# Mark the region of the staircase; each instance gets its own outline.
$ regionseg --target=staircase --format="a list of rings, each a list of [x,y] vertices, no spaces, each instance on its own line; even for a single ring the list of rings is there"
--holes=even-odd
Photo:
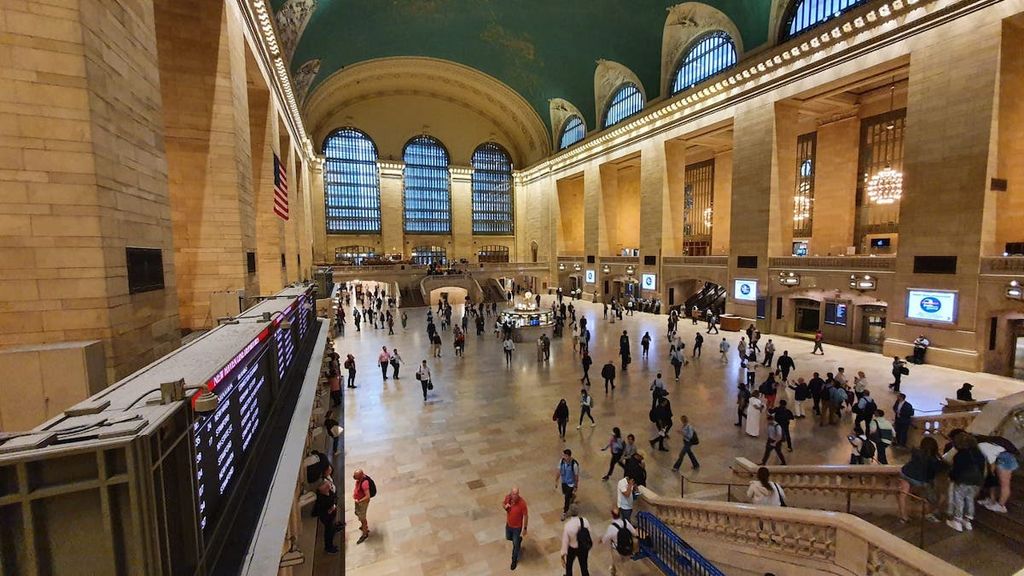
[[[985,532],[1003,540],[1006,544],[1019,550],[1024,548],[1024,495],[1022,491],[1024,487],[1024,469],[1019,469],[1014,473],[1011,483],[1011,496],[1006,505],[1008,512],[1004,514],[992,512],[981,506],[976,506],[975,517],[975,526],[982,528]]]
[[[698,576],[726,576],[721,571],[686,542],[670,528],[651,513],[640,511],[637,517],[637,529],[643,536],[640,541],[640,550],[635,559],[648,559],[665,574],[671,576],[693,575]]]
[[[411,288],[402,288],[399,295],[401,295],[399,305],[400,308],[413,308],[426,306],[422,293],[416,286]]]
[[[492,278],[487,280],[482,286],[483,296],[483,302],[488,303],[496,302],[501,304],[506,302],[506,293],[497,280]]]

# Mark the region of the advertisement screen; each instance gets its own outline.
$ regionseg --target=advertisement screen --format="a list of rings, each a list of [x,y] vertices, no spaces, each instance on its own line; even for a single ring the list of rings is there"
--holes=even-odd
[[[596,271],[591,269],[585,270],[585,282],[589,284],[596,284]]]
[[[957,297],[957,292],[930,290],[909,289],[907,300],[907,317],[916,320],[934,322],[953,323],[956,317]]]
[[[647,290],[656,290],[657,283],[655,274],[641,274],[641,283],[642,289]]]
[[[755,301],[757,296],[757,280],[746,280],[738,279],[734,281],[734,299],[744,301]]]

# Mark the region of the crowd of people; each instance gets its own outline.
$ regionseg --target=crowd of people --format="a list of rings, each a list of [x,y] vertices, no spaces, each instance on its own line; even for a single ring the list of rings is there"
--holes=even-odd
[[[929,502],[928,518],[937,521],[940,502],[934,481],[940,474],[949,473],[947,524],[955,530],[971,530],[975,497],[983,487],[989,490],[983,505],[996,512],[1005,511],[1011,477],[1020,455],[1006,439],[973,436],[960,430],[950,436],[950,444],[941,452],[934,438],[928,437],[915,448],[907,445],[914,408],[900,389],[901,377],[908,375],[903,361],[894,357],[889,398],[882,402],[861,369],[851,377],[843,366],[823,374],[819,371],[800,372],[789,350],[778,351],[775,342],[751,324],[734,345],[725,337],[718,345],[722,361],[729,363],[731,350],[735,349],[738,369],[736,425],[747,437],[766,438],[756,477],[746,492],[751,503],[768,506],[787,506],[784,487],[770,479],[769,461],[787,465],[787,454],[793,452],[794,427],[849,427],[850,464],[888,464],[894,448],[910,458],[901,468],[900,518],[906,522],[910,493]],[[634,503],[647,480],[645,454],[637,445],[638,430],[624,432],[620,426],[614,426],[600,450],[608,455],[607,467],[600,465],[605,483],[616,477],[614,502],[609,503],[608,527],[599,541],[609,550],[609,569],[613,575],[636,550],[636,542],[643,536],[631,522]],[[558,400],[551,417],[564,444],[573,406],[578,406],[577,431],[585,425],[597,427],[590,379],[592,326],[559,292],[551,302],[556,338],[568,327],[581,370],[578,401]],[[578,498],[582,464],[566,445],[554,471],[562,500],[562,562],[568,576],[577,564],[585,576],[594,542],[589,519],[580,515]],[[424,314],[431,358],[442,358],[440,333],[451,330],[454,356],[464,356],[466,330],[474,323],[480,336],[485,317],[492,317],[506,366],[513,366],[516,347],[514,329],[501,321],[496,305],[467,302],[459,323],[452,327],[453,307],[444,299]],[[648,415],[654,434],[647,440],[651,450],[670,452],[674,427],[680,441],[672,471],[677,473],[688,460],[694,470],[701,468],[697,453],[699,431],[687,414],[674,415],[671,388],[660,371],[650,383],[651,403]],[[685,366],[700,359],[706,334],[719,333],[715,313],[706,314],[707,331],[696,331],[689,353],[678,329],[679,313],[673,310],[667,317],[668,360],[674,382],[679,383]],[[637,351],[627,329],[618,336],[618,363],[609,359],[599,369],[606,396],[614,395],[617,378],[628,371],[636,351],[645,361],[650,357],[653,335],[644,332]],[[502,500],[506,518],[506,539],[512,542],[511,570],[517,568],[528,531],[529,515],[526,499],[515,486]],[[363,296],[361,315],[389,326],[397,314],[389,298],[375,291]],[[377,359],[383,380],[397,379],[403,361],[397,350],[383,345]],[[631,308],[612,299],[602,310],[608,325],[631,314]],[[434,385],[426,358],[415,373],[426,402]],[[552,342],[546,333],[537,338],[537,363],[550,362]],[[349,353],[344,361],[349,387],[355,387],[355,359]],[[811,354],[824,354],[824,338],[820,330],[815,336]],[[331,379],[332,399],[340,403],[340,377]],[[971,384],[965,383],[956,398],[971,401]],[[344,307],[339,307],[337,322],[344,327]],[[408,326],[404,310],[400,315],[403,330]]]

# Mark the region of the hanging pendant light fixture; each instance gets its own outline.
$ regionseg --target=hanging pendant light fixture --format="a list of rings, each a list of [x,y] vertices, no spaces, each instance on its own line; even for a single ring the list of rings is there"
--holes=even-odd
[[[901,199],[903,186],[903,174],[892,167],[891,163],[887,163],[884,169],[876,173],[868,180],[866,188],[869,201],[879,205],[886,205],[895,203]],[[890,89],[890,114],[894,111],[895,77]],[[893,131],[896,127],[895,122],[890,120],[886,127],[886,131]]]

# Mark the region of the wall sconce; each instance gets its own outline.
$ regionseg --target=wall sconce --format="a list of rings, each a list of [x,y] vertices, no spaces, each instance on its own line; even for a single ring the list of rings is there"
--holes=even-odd
[[[558,267],[559,271],[565,271],[565,264],[563,263],[559,263]]]
[[[873,276],[867,275],[859,276],[855,275],[851,275],[849,284],[850,288],[862,291],[875,290],[877,286],[877,281]]]
[[[575,263],[573,266],[574,271],[579,272],[582,268],[582,267],[579,263]]]
[[[610,273],[610,268],[607,264],[602,266],[602,273],[607,275],[608,274]]]
[[[779,283],[783,286],[791,287],[795,286],[799,286],[801,281],[801,277],[797,274],[793,272],[780,272],[779,277]]]
[[[1006,288],[1005,294],[1007,298],[1017,300],[1024,300],[1024,288],[1019,281],[1013,279]]]
[[[633,276],[635,273],[635,269],[633,265],[628,265],[626,269],[626,272],[627,276]]]

